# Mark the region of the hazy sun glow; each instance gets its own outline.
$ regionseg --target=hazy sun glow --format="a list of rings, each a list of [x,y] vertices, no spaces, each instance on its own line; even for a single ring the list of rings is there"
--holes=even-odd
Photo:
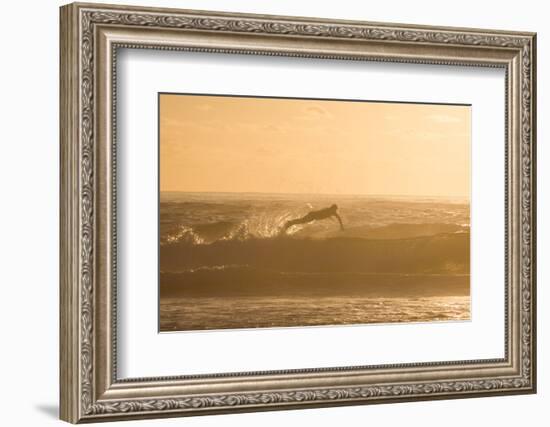
[[[470,106],[412,104],[208,96],[160,94],[160,191],[298,193],[433,196],[470,198],[470,162],[471,110]]]

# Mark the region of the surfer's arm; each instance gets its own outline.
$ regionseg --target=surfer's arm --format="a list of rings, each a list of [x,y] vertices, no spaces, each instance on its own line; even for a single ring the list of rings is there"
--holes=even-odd
[[[340,224],[341,229],[343,232],[344,228],[343,223],[341,217],[337,214],[339,213],[334,213],[333,215],[337,218]]]

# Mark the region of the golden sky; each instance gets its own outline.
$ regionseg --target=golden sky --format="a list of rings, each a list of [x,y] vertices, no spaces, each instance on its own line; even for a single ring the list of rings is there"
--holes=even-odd
[[[469,106],[434,105],[287,99],[275,99],[161,94],[160,99],[160,191],[298,193],[433,196],[470,198],[470,164],[471,112]]]

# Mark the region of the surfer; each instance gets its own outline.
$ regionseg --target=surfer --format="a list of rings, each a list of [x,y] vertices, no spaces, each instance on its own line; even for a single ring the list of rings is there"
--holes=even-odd
[[[336,204],[330,205],[330,207],[315,211],[310,212],[303,217],[292,220],[286,222],[282,230],[282,233],[286,232],[288,228],[294,225],[300,224],[304,224],[332,217],[334,217],[339,221],[341,230],[344,230],[343,222],[337,212],[338,208]]]

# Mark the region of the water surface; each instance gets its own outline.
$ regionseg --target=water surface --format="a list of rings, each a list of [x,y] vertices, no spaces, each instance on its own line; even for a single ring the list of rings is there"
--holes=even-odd
[[[470,250],[469,203],[460,200],[425,198],[213,193],[160,193],[160,331],[378,323],[456,320],[470,319]],[[292,226],[284,232],[284,223],[336,203],[345,228],[343,232],[335,218]]]

